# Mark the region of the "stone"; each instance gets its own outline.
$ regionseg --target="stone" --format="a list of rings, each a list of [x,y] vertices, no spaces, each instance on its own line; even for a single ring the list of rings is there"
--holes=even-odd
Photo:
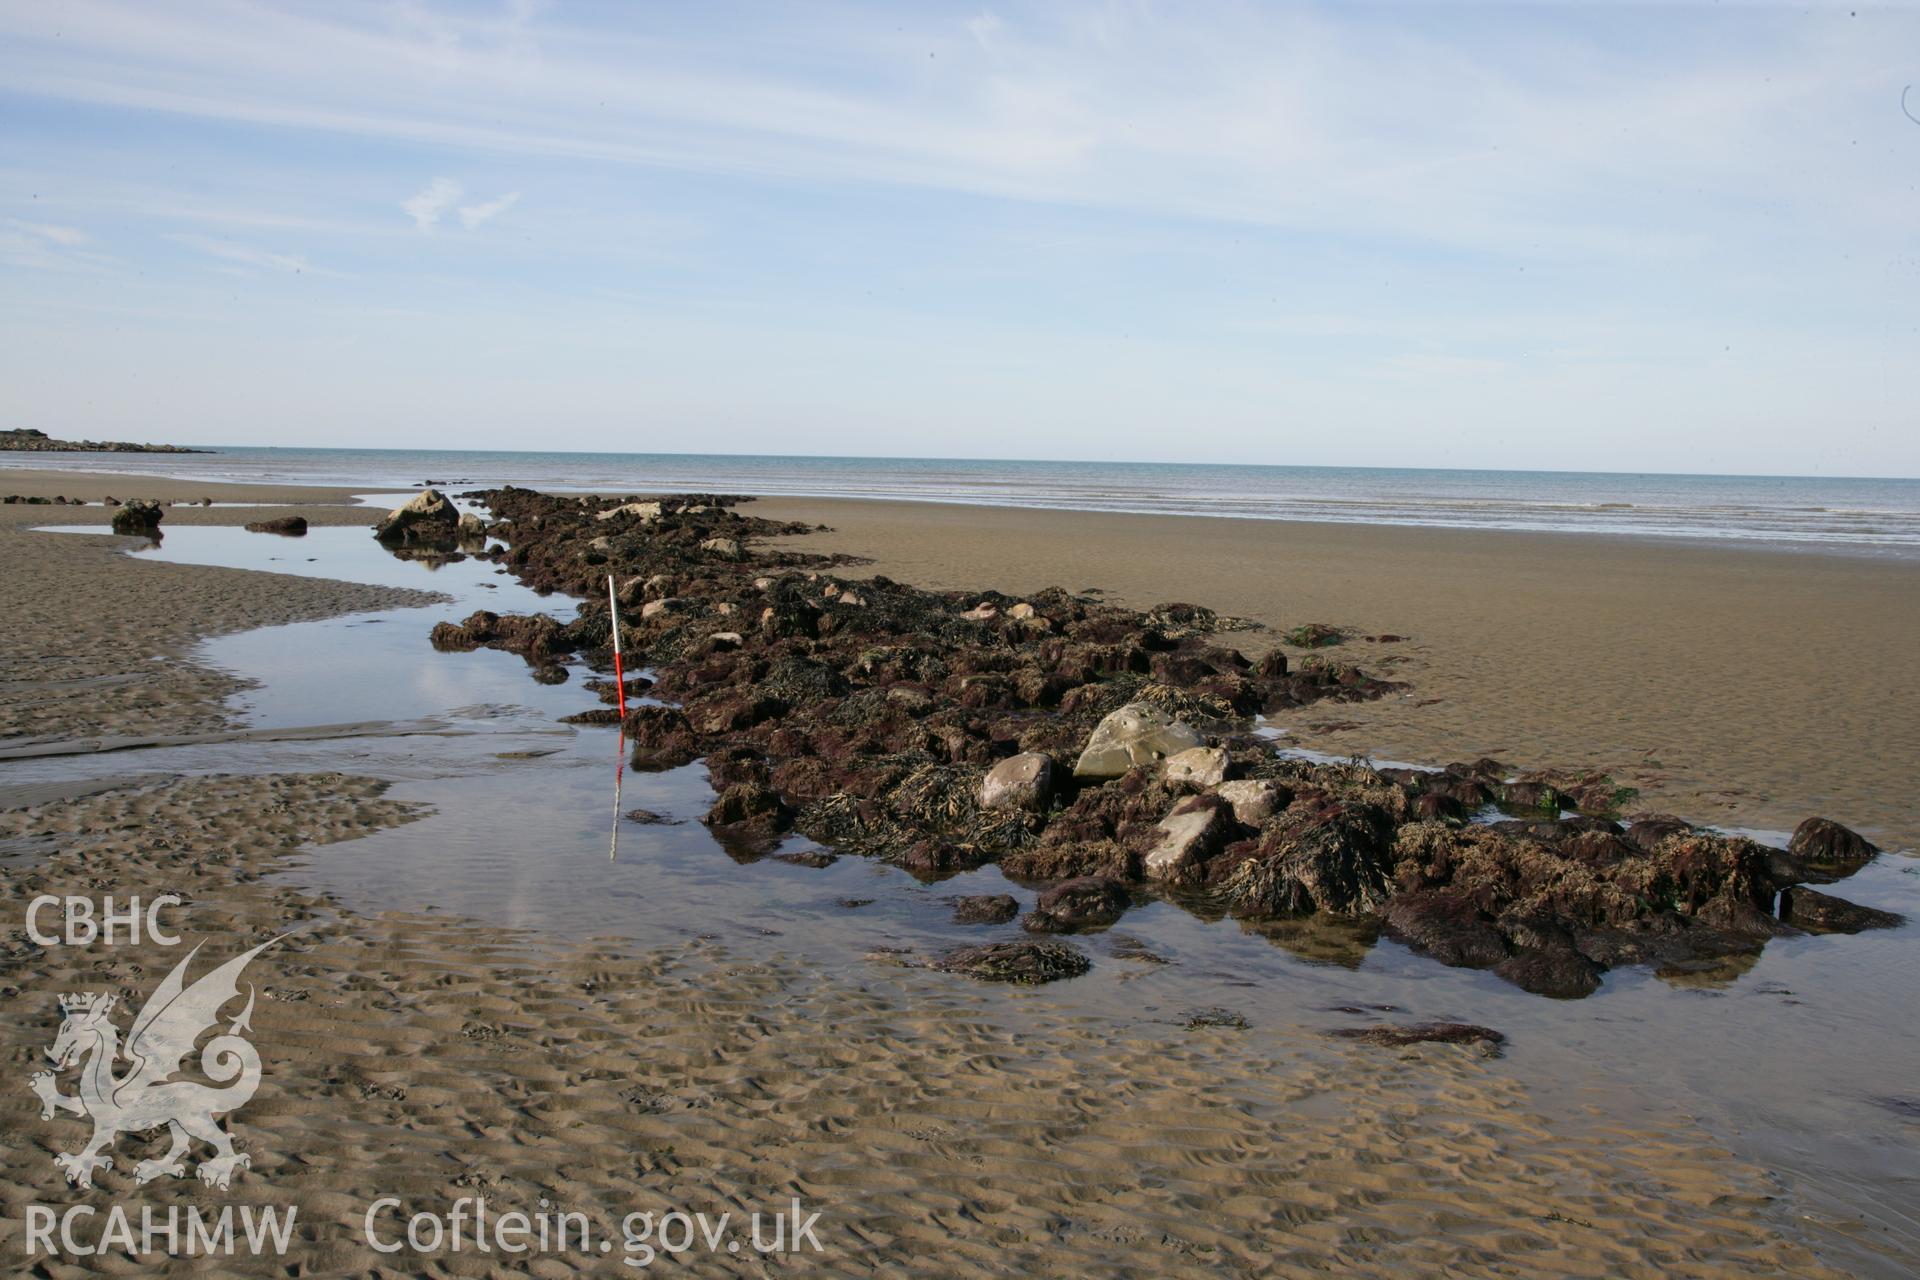
[[[1141,870],[1148,879],[1164,881],[1185,881],[1193,879],[1200,864],[1230,841],[1237,832],[1230,804],[1213,794],[1188,797],[1178,802],[1155,828],[1156,840],[1144,856]]]
[[[952,899],[952,918],[955,923],[996,925],[1011,922],[1018,914],[1018,903],[1011,894],[967,895]]]
[[[999,761],[988,771],[981,783],[979,802],[983,810],[1017,809],[1044,813],[1054,792],[1054,763],[1051,757],[1039,752],[1027,752]]]
[[[252,532],[274,534],[285,536],[304,536],[308,529],[308,522],[304,517],[295,515],[245,524],[245,529]]]
[[[1223,783],[1229,764],[1228,753],[1222,748],[1194,747],[1169,756],[1162,765],[1162,777],[1170,785],[1184,785],[1204,790],[1214,788]]]
[[[974,608],[963,612],[960,617],[974,621],[990,621],[1000,616],[997,607],[990,602],[982,602]]]
[[[474,540],[485,538],[487,531],[486,522],[475,513],[467,512],[460,515],[457,524],[458,535],[464,539]]]
[[[1284,806],[1284,797],[1272,782],[1264,780],[1242,780],[1222,783],[1215,788],[1215,793],[1231,806],[1235,819],[1243,826],[1257,829]]]
[[[445,542],[453,540],[457,535],[459,515],[453,504],[435,489],[428,488],[393,510],[375,526],[375,537],[385,544],[401,544]]]
[[[1102,876],[1085,876],[1070,879],[1054,884],[1041,893],[1034,909],[1023,921],[1023,926],[1031,932],[1048,933],[1069,933],[1108,926],[1119,920],[1132,903],[1125,886],[1116,879]]]
[[[1781,901],[1781,919],[1788,924],[1814,932],[1827,933],[1856,933],[1866,929],[1898,927],[1905,918],[1895,913],[1863,906],[1802,886],[1783,890]]]
[[[1444,1022],[1422,1023],[1336,1029],[1327,1033],[1333,1037],[1386,1047],[1404,1047],[1421,1043],[1472,1044],[1496,1051],[1507,1042],[1504,1034],[1486,1027],[1472,1024]]]
[[[643,604],[641,611],[642,621],[673,613],[684,611],[688,604],[686,600],[676,597],[665,597],[660,599],[650,600]]]
[[[940,971],[961,974],[981,980],[1033,985],[1080,976],[1091,970],[1091,962],[1084,953],[1067,943],[1049,940],[1028,940],[963,947],[948,951],[934,960],[932,967]]]
[[[725,537],[714,537],[703,540],[699,545],[701,550],[730,559],[738,559],[741,555],[741,547],[736,539]]]
[[[662,512],[662,504],[657,502],[632,502],[596,513],[596,520],[605,521],[622,516],[634,517],[642,523],[651,523],[660,519]]]
[[[157,502],[136,499],[129,501],[115,510],[111,520],[113,533],[134,536],[155,536],[165,513]]]
[[[1805,820],[1797,827],[1790,840],[1788,851],[1792,856],[1809,866],[1828,871],[1850,872],[1870,861],[1879,851],[1877,847],[1840,823],[1822,817],[1813,817]]]
[[[1033,619],[1037,612],[1032,604],[1025,602],[1021,602],[1010,606],[1006,615],[1011,619],[1023,621]]]
[[[1098,779],[1120,777],[1136,765],[1156,763],[1186,750],[1204,745],[1198,732],[1148,703],[1130,703],[1109,714],[1096,726],[1074,768],[1076,777]]]

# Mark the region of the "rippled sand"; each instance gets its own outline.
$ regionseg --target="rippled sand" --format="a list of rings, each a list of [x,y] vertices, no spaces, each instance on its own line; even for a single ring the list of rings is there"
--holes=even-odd
[[[304,929],[253,963],[266,1082],[232,1127],[252,1161],[231,1202],[300,1206],[298,1257],[236,1265],[238,1271],[343,1273],[413,1261],[376,1255],[360,1241],[361,1215],[382,1194],[440,1211],[461,1195],[484,1194],[496,1211],[549,1201],[583,1211],[604,1231],[634,1209],[749,1210],[799,1197],[821,1214],[822,1255],[794,1268],[836,1274],[1221,1274],[1799,1275],[1828,1274],[1793,1237],[1771,1182],[1686,1125],[1655,1132],[1554,1127],[1497,1058],[1452,1045],[1389,1052],[1327,1041],[1294,1028],[1121,1028],[1041,993],[979,989],[924,971],[881,969],[859,980],[811,973],[794,963],[742,962],[711,941],[655,950],[608,942],[563,949],[432,913],[353,917],[257,873],[304,844],[341,841],[412,817],[372,780],[331,774],[155,781],[0,812],[9,899],[101,883],[170,883],[189,899],[195,935],[259,940],[295,923]],[[148,988],[178,956],[157,947],[44,951],[27,945],[11,930],[0,1038],[11,1061],[24,1063],[52,1038],[61,990]],[[0,1117],[13,1139],[0,1163],[0,1250],[15,1251],[26,1204],[73,1202],[51,1160],[85,1136],[79,1120],[40,1121],[37,1102],[21,1087],[0,1094]],[[196,1184],[163,1181],[140,1192],[142,1203],[208,1202]],[[124,1198],[141,1144],[128,1136],[104,1190]],[[696,1274],[734,1271],[734,1260],[691,1258]],[[482,1274],[483,1260],[439,1258],[457,1274]]]

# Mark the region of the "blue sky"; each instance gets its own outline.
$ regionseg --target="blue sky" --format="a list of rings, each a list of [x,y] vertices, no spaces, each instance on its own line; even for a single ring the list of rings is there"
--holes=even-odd
[[[557,448],[1920,475],[1920,125],[1901,110],[1902,87],[1920,80],[1920,8],[1912,5],[1259,5],[1130,3],[999,5],[5,3],[0,23],[0,420],[65,435],[192,442]]]

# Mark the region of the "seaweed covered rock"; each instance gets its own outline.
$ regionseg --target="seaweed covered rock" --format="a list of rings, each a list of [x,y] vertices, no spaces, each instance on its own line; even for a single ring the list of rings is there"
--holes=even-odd
[[[1042,890],[1030,925],[1045,932],[1103,927],[1137,896],[1160,893],[1203,915],[1232,915],[1284,946],[1320,930],[1337,934],[1347,964],[1384,929],[1440,962],[1481,968],[1543,995],[1580,996],[1618,964],[1688,966],[1751,954],[1792,924],[1772,914],[1778,892],[1816,874],[1844,874],[1872,855],[1872,845],[1824,820],[1804,825],[1793,855],[1656,814],[1615,821],[1631,791],[1598,772],[1526,771],[1486,758],[1428,771],[1285,758],[1248,731],[1254,711],[1375,698],[1397,687],[1317,652],[1291,666],[1277,650],[1251,661],[1216,637],[1242,624],[1191,604],[1135,611],[1055,588],[1023,595],[925,590],[879,577],[837,577],[857,560],[794,549],[786,539],[808,528],[755,517],[727,495],[559,497],[509,487],[470,495],[492,510],[491,544],[477,551],[537,590],[580,598],[573,621],[478,614],[435,630],[441,648],[499,647],[526,654],[538,679],[566,678],[563,662],[582,661],[601,675],[612,664],[608,577],[620,608],[626,657],[657,682],[622,721],[635,768],[668,768],[704,759],[717,796],[707,823],[737,857],[758,856],[792,831],[817,843],[811,857],[853,854],[883,859],[929,881],[993,862],[1007,878]],[[1039,972],[1063,954],[1039,942],[979,956],[986,968]],[[1787,908],[1812,927],[1871,919],[1795,889]],[[1009,918],[1012,898],[1000,894],[981,918]],[[613,686],[599,679],[588,686],[607,702]]]
[[[285,536],[304,536],[308,530],[308,522],[303,516],[294,515],[250,523],[244,526],[247,531]]]
[[[1898,914],[1860,905],[1802,886],[1783,891],[1781,917],[1786,924],[1813,932],[1830,933],[1855,933],[1869,929],[1898,927],[1905,919]]]
[[[1837,877],[1850,874],[1873,859],[1879,851],[1878,847],[1840,823],[1821,817],[1812,817],[1803,821],[1793,833],[1788,846],[1788,853],[1806,867],[1827,876]]]
[[[1424,1043],[1475,1045],[1496,1052],[1506,1043],[1506,1036],[1500,1032],[1480,1025],[1452,1022],[1430,1022],[1353,1028],[1340,1028],[1328,1032],[1329,1036],[1377,1046],[1398,1048]]]
[[[1009,894],[959,896],[951,900],[954,923],[995,925],[1009,923],[1017,917],[1019,909],[1017,900]]]
[[[155,536],[165,515],[163,509],[157,501],[135,499],[115,508],[110,522],[113,533],[131,536]]]
[[[1394,873],[1392,850],[1394,827],[1389,813],[1365,800],[1322,793],[1303,795],[1265,827],[1257,838],[1236,843],[1206,865],[1205,879],[1233,915],[1264,916],[1320,911],[1344,915],[1378,911],[1386,903]]]
[[[1111,877],[1085,876],[1066,880],[1053,885],[1041,893],[1034,909],[1023,922],[1024,927],[1033,932],[1048,933],[1070,933],[1108,926],[1118,921],[1132,903],[1125,885]]]
[[[1081,976],[1090,970],[1091,962],[1083,952],[1069,944],[1055,941],[1015,941],[957,948],[937,957],[931,966],[944,972],[962,974],[979,980],[1034,985]]]

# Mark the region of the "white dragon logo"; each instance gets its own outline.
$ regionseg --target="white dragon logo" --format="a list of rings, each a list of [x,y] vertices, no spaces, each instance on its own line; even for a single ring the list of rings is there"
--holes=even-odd
[[[75,1187],[90,1187],[94,1169],[113,1167],[107,1151],[120,1133],[170,1130],[173,1145],[162,1157],[138,1162],[135,1181],[141,1185],[164,1174],[178,1178],[187,1172],[183,1158],[194,1139],[210,1144],[217,1153],[197,1163],[199,1180],[214,1188],[227,1189],[235,1170],[251,1165],[249,1155],[235,1153],[231,1139],[214,1118],[243,1106],[258,1089],[262,1072],[258,1051],[239,1033],[250,1030],[255,995],[249,984],[246,1006],[225,1032],[210,1039],[200,1054],[201,1069],[218,1087],[174,1077],[204,1031],[217,1025],[221,1008],[237,997],[239,973],[277,937],[242,954],[186,986],[185,973],[199,945],[168,974],[135,1018],[124,1047],[109,1015],[116,1001],[112,995],[87,992],[60,997],[64,1020],[48,1054],[56,1070],[34,1073],[29,1084],[42,1101],[42,1120],[64,1111],[90,1117],[95,1127],[90,1140],[80,1152],[56,1154],[55,1161]],[[83,1063],[76,1096],[59,1093],[55,1072]],[[116,1078],[113,1067],[121,1058],[133,1063],[127,1074]]]

